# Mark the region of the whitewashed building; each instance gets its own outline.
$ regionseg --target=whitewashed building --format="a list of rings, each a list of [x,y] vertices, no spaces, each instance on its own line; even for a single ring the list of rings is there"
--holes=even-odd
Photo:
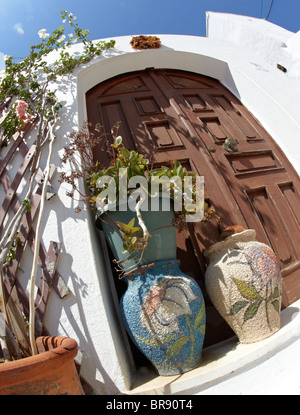
[[[199,367],[183,375],[167,377],[157,376],[149,366],[136,366],[124,331],[120,325],[117,307],[108,278],[110,271],[96,233],[92,216],[85,210],[75,214],[74,201],[66,196],[67,186],[59,183],[59,173],[65,168],[62,164],[60,158],[71,131],[79,128],[88,117],[86,93],[96,86],[114,77],[148,68],[177,70],[190,72],[218,80],[248,109],[275,141],[294,167],[296,172],[300,174],[300,108],[299,104],[300,88],[300,33],[291,33],[264,20],[244,16],[207,12],[207,37],[155,34],[161,39],[162,47],[158,49],[137,51],[130,46],[131,36],[117,37],[115,48],[107,52],[70,76],[65,84],[58,87],[58,95],[64,103],[60,118],[52,161],[56,169],[51,181],[55,195],[47,202],[43,225],[43,244],[47,248],[52,240],[63,244],[56,270],[70,290],[62,299],[52,290],[48,301],[44,322],[46,328],[52,335],[67,335],[77,340],[79,347],[77,359],[80,364],[80,374],[88,385],[86,392],[99,394],[300,394],[300,302],[299,297],[282,311],[282,329],[269,339],[249,345],[238,344],[235,336],[203,349],[203,361]],[[27,287],[21,276],[30,273],[31,260],[22,265],[23,274],[18,278]],[[75,45],[74,51],[80,51],[81,45]],[[13,165],[9,173],[13,178]],[[300,288],[300,275],[296,284]],[[3,199],[6,192],[1,188]]]

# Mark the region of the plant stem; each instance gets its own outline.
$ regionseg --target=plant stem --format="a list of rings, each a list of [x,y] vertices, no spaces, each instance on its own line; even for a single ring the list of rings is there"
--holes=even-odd
[[[145,224],[140,211],[141,206],[147,196],[146,195],[145,190],[144,192],[141,188],[139,191],[139,192],[141,196],[135,207],[135,209],[137,216],[138,222],[143,232],[143,241],[146,243],[150,235],[148,230]]]
[[[266,286],[266,295],[265,304],[266,318],[269,329],[271,332],[270,320],[269,322],[268,307],[268,283]]]

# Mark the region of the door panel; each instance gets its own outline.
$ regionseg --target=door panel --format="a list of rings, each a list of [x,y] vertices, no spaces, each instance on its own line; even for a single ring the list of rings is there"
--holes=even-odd
[[[284,282],[283,305],[287,306],[300,297],[300,247],[299,178],[281,150],[259,123],[239,101],[236,97],[217,81],[207,77],[175,70],[145,70],[116,77],[97,86],[87,93],[88,120],[92,125],[101,124],[112,143],[111,130],[120,121],[119,132],[126,146],[144,153],[154,165],[179,159],[187,169],[195,171],[204,178],[207,199],[215,208],[220,217],[207,224],[188,224],[188,230],[177,232],[178,242],[178,255],[182,270],[196,279],[203,290],[207,306],[207,328],[206,345],[222,340],[233,333],[213,307],[206,295],[203,278],[206,267],[203,250],[219,239],[220,233],[225,226],[239,224],[256,230],[258,240],[271,245],[280,260]],[[108,162],[108,154],[99,147],[94,151],[94,159],[104,163]],[[235,139],[238,143],[236,152],[229,152],[223,146],[226,139]]]

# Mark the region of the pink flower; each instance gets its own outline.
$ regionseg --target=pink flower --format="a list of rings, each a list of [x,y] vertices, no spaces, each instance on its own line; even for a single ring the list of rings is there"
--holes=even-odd
[[[267,246],[263,246],[259,247],[255,245],[251,245],[246,249],[245,254],[246,258],[249,260],[255,272],[257,278],[265,285],[266,285],[272,280],[276,287],[280,283],[281,279],[281,272],[279,263],[273,251]]]
[[[21,100],[20,100],[17,105],[16,110],[17,115],[20,120],[25,121],[28,119],[28,114],[26,114],[26,111],[28,107],[28,105],[25,101]]]

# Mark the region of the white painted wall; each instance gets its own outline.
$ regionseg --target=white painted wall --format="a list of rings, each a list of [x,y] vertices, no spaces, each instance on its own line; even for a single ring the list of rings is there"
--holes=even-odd
[[[74,203],[66,195],[67,186],[59,184],[59,172],[66,168],[60,162],[63,147],[68,141],[68,136],[71,131],[78,128],[86,118],[85,93],[91,88],[99,83],[116,75],[148,67],[181,69],[213,77],[219,80],[233,92],[259,120],[283,149],[299,173],[300,171],[299,143],[300,135],[300,109],[298,103],[300,86],[262,58],[233,43],[215,39],[173,35],[159,35],[163,45],[160,50],[134,51],[130,45],[131,36],[116,38],[115,49],[107,52],[56,86],[64,105],[61,112],[52,161],[57,167],[57,172],[53,180],[53,185],[56,195],[47,204],[43,224],[43,241],[47,249],[51,240],[62,242],[63,250],[58,266],[58,271],[70,288],[72,294],[60,300],[55,293],[51,293],[45,319],[45,325],[51,334],[67,335],[76,339],[79,343],[82,374],[98,394],[116,394],[127,390],[131,382],[130,368],[111,299],[101,250],[94,234],[93,222],[85,210],[76,215]],[[176,394],[182,391],[196,393],[205,392],[194,382],[193,387],[177,385]],[[294,364],[291,354],[284,358],[284,366]],[[226,387],[229,392],[235,385],[229,380]],[[81,45],[74,45],[74,52],[80,51]],[[217,378],[209,388],[220,382]],[[30,255],[26,267],[30,269]],[[262,360],[270,355],[262,354]],[[257,376],[262,375],[258,368]],[[271,369],[273,362],[269,359]],[[296,326],[300,326],[298,318]],[[162,392],[168,393],[168,388]],[[162,381],[159,377],[156,382]]]
[[[289,31],[263,19],[224,13],[207,12],[206,16],[207,20],[207,37],[211,39],[217,39],[231,42],[239,46],[244,48],[252,53],[260,56],[274,67],[278,64],[282,65],[287,71],[285,76],[300,82],[300,22],[299,25],[299,31],[296,33]]]

